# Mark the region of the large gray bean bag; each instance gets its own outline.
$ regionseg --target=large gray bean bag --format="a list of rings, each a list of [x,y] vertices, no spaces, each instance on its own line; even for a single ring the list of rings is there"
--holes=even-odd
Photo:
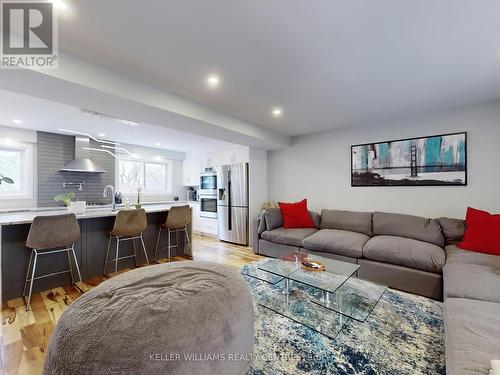
[[[63,313],[53,332],[45,363],[44,374],[72,375],[85,374],[180,374],[184,375],[217,374],[244,374],[250,367],[254,341],[254,317],[252,297],[246,283],[236,271],[225,266],[207,262],[183,261],[152,266],[133,270],[106,281],[82,296]]]

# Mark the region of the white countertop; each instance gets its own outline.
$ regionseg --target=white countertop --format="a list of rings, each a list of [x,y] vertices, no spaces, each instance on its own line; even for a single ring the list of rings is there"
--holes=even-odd
[[[68,210],[63,208],[52,208],[39,208],[16,210],[12,210],[0,212],[0,225],[7,225],[31,223],[36,216],[50,216],[68,213]],[[103,217],[116,216],[117,212],[124,209],[124,205],[118,205],[116,211],[112,211],[110,207],[101,207],[97,206],[91,207],[87,207],[85,213],[80,214],[76,214],[77,219],[83,219]],[[168,201],[170,202],[158,203],[145,203],[141,206],[148,213],[160,212],[169,210],[173,206],[184,205],[197,202],[185,201]]]

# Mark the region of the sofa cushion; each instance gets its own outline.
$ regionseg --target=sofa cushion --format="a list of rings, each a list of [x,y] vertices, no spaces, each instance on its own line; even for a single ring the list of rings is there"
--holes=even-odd
[[[329,210],[325,209],[321,211],[321,218],[320,229],[335,229],[362,233],[369,236],[372,236],[372,212],[359,212],[336,210]]]
[[[271,208],[263,211],[263,216],[265,221],[266,229],[269,231],[283,226],[283,222],[281,212],[279,208]],[[319,228],[320,224],[320,216],[317,212],[309,211],[310,216],[313,221],[315,228]]]
[[[294,228],[288,229],[281,227],[270,230],[266,230],[261,234],[261,238],[268,241],[276,243],[299,247],[302,246],[302,241],[307,237],[318,231],[314,228]]]
[[[425,271],[439,273],[445,264],[446,258],[445,251],[440,247],[430,243],[402,237],[394,236],[383,236],[372,237],[366,244],[363,249],[363,256],[368,259],[393,264],[404,266]]]
[[[259,235],[264,232],[267,228],[266,227],[266,221],[264,215],[264,211],[260,216],[258,220],[257,232],[258,234]]]
[[[444,298],[463,298],[495,302],[500,303],[500,268],[496,268],[486,265],[462,264],[452,263],[447,265],[443,268],[444,288]]]
[[[458,219],[452,218],[442,217],[438,219],[443,233],[446,245],[455,244],[459,243],[463,238],[465,231],[465,220]]]
[[[458,263],[458,264],[481,265],[485,265],[490,266],[494,268],[500,268],[500,256],[482,253],[474,252],[466,250],[461,249],[454,245],[449,245],[445,247],[446,255],[447,255],[446,264],[453,264]]]
[[[437,219],[429,219],[422,217],[402,214],[375,212],[373,215],[373,231],[374,235],[384,235],[404,237],[426,242],[432,243],[438,246],[444,247],[444,239],[442,233],[441,227]]]
[[[302,245],[305,249],[314,251],[331,253],[356,258],[362,257],[362,251],[363,247],[370,237],[361,233],[332,229],[322,229],[303,240]]]
[[[448,298],[444,305],[446,362],[447,375],[478,374],[488,374],[491,367],[490,359],[498,359],[500,355],[500,304],[462,299]]]
[[[464,298],[495,302],[500,303],[500,256],[477,253],[459,249],[455,246],[446,246],[447,258],[446,266],[443,268],[444,286],[444,298]]]
[[[467,210],[466,219],[466,228],[463,240],[457,245],[459,247],[463,249],[500,256],[500,236],[498,230],[500,227],[500,214],[491,214],[488,212],[469,207]]]
[[[266,228],[268,231],[272,230],[276,228],[282,227],[283,222],[282,221],[282,217],[281,212],[279,208],[272,208],[265,210],[263,214],[266,224]]]
[[[315,226],[307,208],[307,200],[305,197],[303,200],[296,202],[289,203],[285,202],[278,202],[280,208],[283,221],[283,228],[314,228]]]

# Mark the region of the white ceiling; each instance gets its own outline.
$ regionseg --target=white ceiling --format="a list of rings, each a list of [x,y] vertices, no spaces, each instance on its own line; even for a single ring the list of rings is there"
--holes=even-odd
[[[91,0],[79,1],[65,0],[71,8],[60,17],[60,48],[99,64],[105,65],[130,76],[192,99],[253,123],[261,125],[285,135],[294,135],[344,126],[377,123],[382,121],[500,97],[500,1],[496,0],[266,0],[213,0],[209,1],[189,0]],[[208,90],[204,84],[205,75],[218,72],[222,80],[220,90]],[[271,107],[277,105],[284,108],[282,119],[275,119],[270,115]]]
[[[203,137],[149,124],[142,123],[137,127],[126,125],[115,120],[92,117],[82,114],[79,108],[4,90],[0,90],[0,125],[59,133],[65,133],[58,130],[60,128],[88,133],[95,137],[100,133],[105,133],[107,139],[125,143],[161,149],[195,153],[206,152],[234,147],[234,144]],[[22,124],[13,123],[14,119],[22,120]],[[156,142],[160,142],[160,146],[156,146]]]

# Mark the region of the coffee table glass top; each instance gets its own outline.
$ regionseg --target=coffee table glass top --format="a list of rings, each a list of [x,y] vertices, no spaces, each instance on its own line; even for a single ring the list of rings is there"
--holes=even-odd
[[[378,303],[387,288],[386,286],[363,280],[353,276],[360,267],[359,265],[305,253],[295,252],[278,259],[269,259],[258,264],[257,270],[265,271],[277,278],[272,281],[280,278],[287,279],[314,288],[310,296],[313,303],[361,322],[365,321]],[[301,263],[304,257],[321,262],[325,265],[325,271],[312,271],[304,268]],[[276,302],[273,306],[273,310],[277,311]],[[272,284],[280,286],[281,282]],[[281,307],[286,311],[286,306]],[[265,278],[261,276],[261,281]]]
[[[319,293],[313,301],[317,304],[352,318],[357,321],[364,322],[369,316],[382,297],[387,288],[386,286],[360,279],[355,277],[351,277],[339,288],[329,302],[325,301]]]
[[[258,269],[286,278],[299,269],[300,265],[296,264],[294,260],[293,261],[281,258],[275,259],[267,259],[258,265]]]
[[[328,292],[333,293],[341,286],[359,269],[359,265],[340,261],[324,257],[297,252],[285,256],[278,259],[271,259],[258,265],[258,268],[276,275],[314,287]],[[307,258],[318,261],[325,265],[325,271],[313,271],[305,269],[301,264],[302,259]]]
[[[264,307],[312,329],[334,340],[341,331],[350,318],[346,316],[332,312],[331,309],[321,306],[315,303],[304,286],[301,288],[294,288],[288,295],[282,294],[284,280],[274,285],[268,284],[267,285],[265,294],[252,289],[252,292],[258,304]]]
[[[284,277],[271,273],[261,270],[256,266],[254,265],[249,265],[245,267],[244,267],[242,271],[244,275],[250,276],[259,280],[264,281],[268,283],[273,285],[276,284],[284,279]]]

